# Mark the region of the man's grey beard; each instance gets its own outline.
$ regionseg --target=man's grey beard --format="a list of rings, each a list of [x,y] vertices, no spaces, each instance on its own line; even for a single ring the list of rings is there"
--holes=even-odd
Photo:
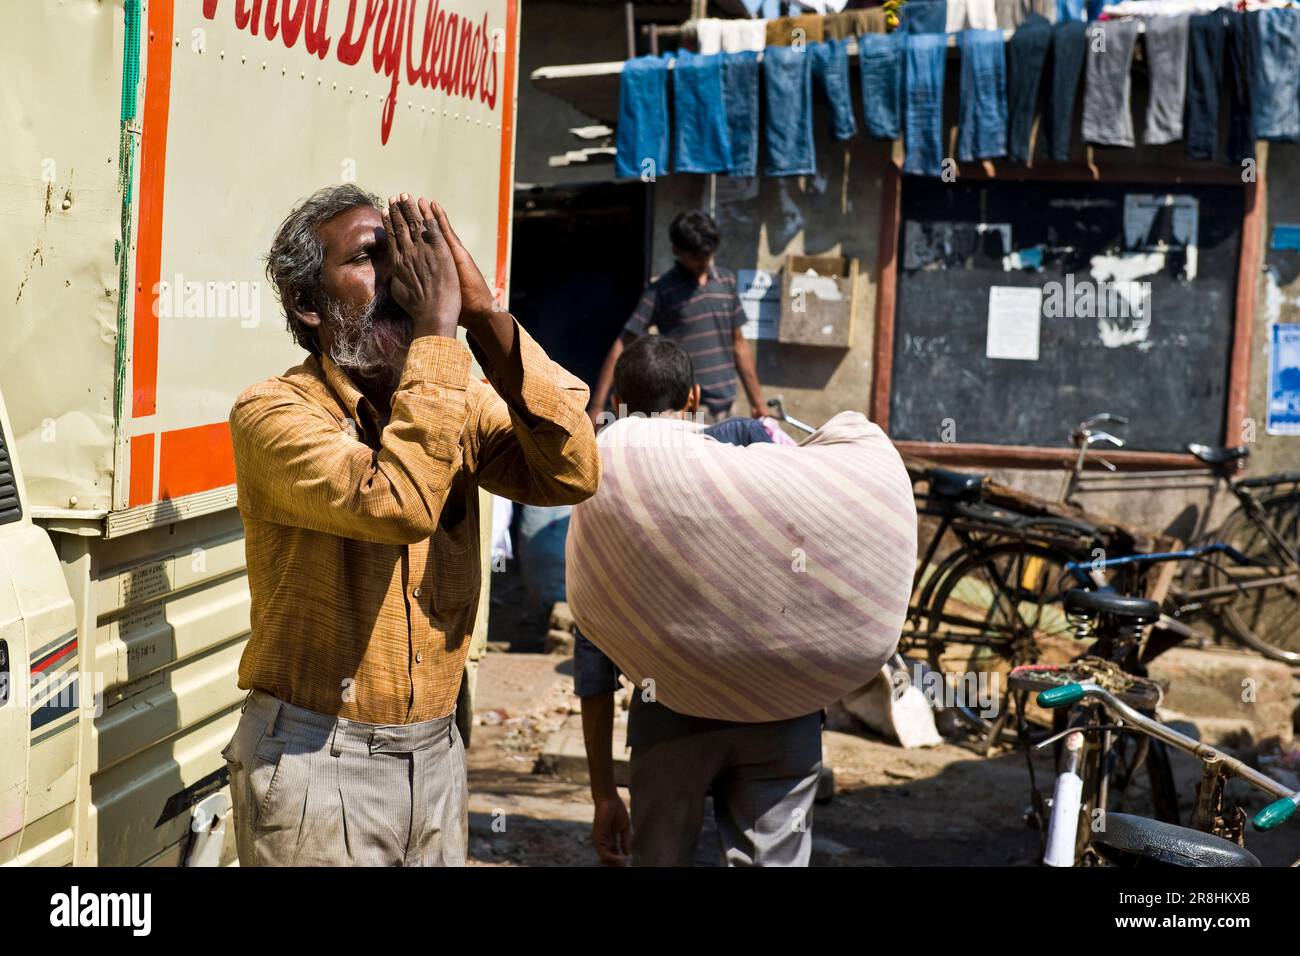
[[[392,388],[398,383],[412,338],[412,324],[410,319],[392,299],[387,291],[381,287],[367,307],[361,310],[347,310],[336,300],[331,300],[326,307],[326,321],[333,334],[333,343],[329,351],[330,358],[340,367],[365,383]]]

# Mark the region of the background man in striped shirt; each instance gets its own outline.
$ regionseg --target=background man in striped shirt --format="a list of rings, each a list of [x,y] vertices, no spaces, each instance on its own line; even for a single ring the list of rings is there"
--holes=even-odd
[[[744,388],[753,418],[766,414],[752,350],[741,332],[745,320],[738,294],[735,274],[714,265],[714,255],[721,241],[718,229],[711,217],[697,209],[678,215],[668,229],[676,265],[648,285],[638,304],[606,358],[594,388],[588,410],[594,425],[607,403],[616,364],[625,347],[656,325],[659,333],[675,341],[690,357],[701,392],[700,411],[709,422],[727,417],[735,400],[737,375]]]

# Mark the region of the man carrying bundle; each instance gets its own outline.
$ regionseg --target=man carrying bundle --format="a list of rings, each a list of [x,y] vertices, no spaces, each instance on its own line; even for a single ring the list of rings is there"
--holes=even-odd
[[[729,865],[805,865],[810,861],[812,809],[820,768],[820,710],[876,676],[897,645],[907,609],[916,561],[916,514],[911,482],[900,456],[882,430],[858,412],[839,412],[797,448],[759,440],[742,448],[713,438],[691,414],[699,400],[690,359],[669,341],[656,337],[638,341],[620,356],[613,379],[617,402],[635,413],[605,426],[597,437],[603,479],[597,493],[572,510],[566,548],[566,588],[570,609],[583,636],[574,658],[596,809],[593,836],[603,861],[617,865],[690,865],[710,789],[725,859]],[[628,725],[632,819],[617,797],[610,758],[613,697],[619,672],[631,681],[635,692]]]
[[[635,688],[626,737],[632,749],[631,770],[633,853],[630,846],[628,813],[615,786],[611,750],[618,668],[581,632],[575,650],[575,689],[582,702],[582,717],[595,811],[592,835],[601,861],[609,865],[690,866],[694,857],[708,793],[712,788],[714,815],[727,865],[806,866],[811,852],[812,809],[821,767],[821,711],[782,720],[753,723],[695,717],[679,713],[656,701],[648,686]],[[770,438],[757,419],[733,418],[704,429],[685,420],[699,408],[700,392],[689,356],[668,338],[644,337],[621,352],[614,370],[614,404],[633,414],[662,416],[730,444],[770,443]]]

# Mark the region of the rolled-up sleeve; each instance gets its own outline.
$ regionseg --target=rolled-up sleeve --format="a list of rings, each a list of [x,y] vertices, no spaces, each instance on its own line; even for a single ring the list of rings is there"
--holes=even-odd
[[[585,411],[589,395],[586,384],[551,360],[537,343],[516,323],[516,338],[522,370],[521,393],[507,401],[496,388],[472,381],[473,409],[466,438],[467,461],[483,489],[523,504],[542,506],[577,504],[595,493],[600,477],[600,459],[591,422]]]
[[[615,692],[619,686],[619,671],[615,664],[598,648],[579,631],[575,631],[574,670],[575,694],[580,698],[594,697]]]

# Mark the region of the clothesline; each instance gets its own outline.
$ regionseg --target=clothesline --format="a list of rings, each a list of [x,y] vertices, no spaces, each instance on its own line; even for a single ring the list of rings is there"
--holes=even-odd
[[[806,175],[817,169],[812,122],[814,92],[830,106],[830,136],[840,142],[858,135],[860,114],[871,140],[904,140],[904,172],[939,177],[948,161],[944,107],[948,48],[961,49],[957,162],[1004,158],[1015,164],[1031,161],[1035,116],[1044,115],[1040,138],[1053,162],[1070,159],[1074,105],[1083,92],[1081,140],[1092,145],[1132,148],[1138,144],[1130,105],[1131,71],[1138,34],[1147,33],[1150,77],[1143,146],[1162,146],[1184,139],[1190,160],[1217,159],[1221,109],[1229,116],[1227,160],[1232,164],[1254,157],[1254,140],[1300,141],[1300,73],[1290,53],[1300,41],[1300,11],[1277,9],[1150,20],[1110,19],[1095,21],[1107,42],[1102,48],[1088,42],[1089,23],[1074,20],[1052,27],[1041,17],[1018,26],[1009,39],[1007,30],[970,30],[940,38],[938,31],[893,37],[871,33],[849,39],[703,56],[689,51],[638,58],[614,69],[620,76],[620,114],[617,126],[616,173],[625,178],[668,172],[671,134],[674,172],[756,175],[760,134],[766,144],[764,176]],[[851,83],[850,48],[860,67],[860,83]],[[1043,70],[1050,47],[1054,67]],[[853,90],[862,90],[861,115]]]
[[[602,63],[579,64],[569,72],[567,67],[553,67],[536,70],[531,76],[537,79],[547,79],[573,75],[604,75],[621,73],[626,61],[611,61]],[[948,33],[946,43],[949,48],[957,48],[960,44],[960,33]],[[850,56],[857,56],[859,52],[859,45],[855,39],[850,38],[845,49]],[[1005,29],[1001,31],[1005,43],[1015,33],[1015,29]],[[670,52],[665,52],[667,67],[671,71],[675,64],[675,58],[671,58]],[[1146,23],[1142,20],[1137,20],[1137,31],[1140,35],[1146,32]],[[758,62],[763,62],[764,52],[760,49],[757,53]],[[1103,21],[1090,21],[1096,23]]]

